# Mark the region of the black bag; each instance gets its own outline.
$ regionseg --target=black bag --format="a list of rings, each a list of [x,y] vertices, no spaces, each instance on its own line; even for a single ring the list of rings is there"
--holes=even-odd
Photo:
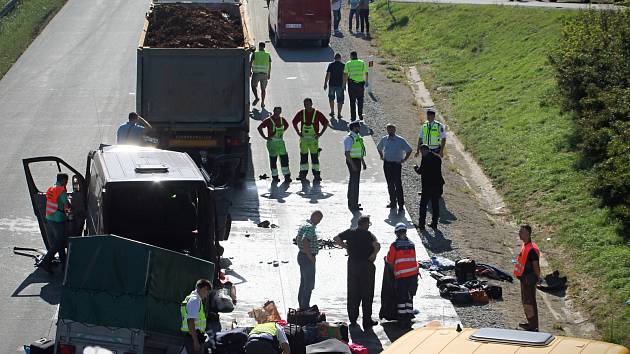
[[[54,352],[54,344],[55,344],[54,340],[50,340],[45,338],[41,338],[30,345],[30,353],[33,354],[53,354]]]
[[[218,332],[215,335],[215,349],[211,352],[214,354],[240,354],[244,353],[244,348],[247,342],[248,338],[248,332],[251,330],[247,328],[233,328],[235,329]]]
[[[485,290],[488,295],[491,299],[501,299],[502,297],[502,289],[500,286],[494,285],[486,285]]]
[[[465,305],[472,304],[473,302],[472,296],[471,296],[469,291],[453,291],[455,292],[451,292],[450,297],[452,303],[456,305]]]
[[[444,276],[437,280],[437,286],[440,288],[447,284],[457,283],[457,278],[454,276]]]
[[[289,342],[290,350],[291,354],[306,354],[306,348],[305,341],[304,332],[301,326],[294,324],[288,323],[284,328],[285,333]]]
[[[468,281],[475,279],[475,275],[476,265],[475,261],[470,259],[465,258],[457,261],[455,267],[455,272],[458,283],[462,284]]]
[[[392,265],[384,261],[384,269],[382,282],[381,295],[381,307],[379,313],[379,318],[389,320],[398,320],[397,305],[397,299],[395,289],[395,281],[393,269]]]
[[[322,321],[322,316],[325,322],[325,315],[320,314],[319,310],[317,305],[312,305],[309,309],[303,310],[289,309],[287,316],[287,322],[293,324],[297,325],[302,326],[310,324],[314,324]]]

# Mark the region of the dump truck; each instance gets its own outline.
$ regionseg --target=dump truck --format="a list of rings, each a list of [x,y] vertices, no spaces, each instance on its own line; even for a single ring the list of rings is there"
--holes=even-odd
[[[180,354],[183,348],[184,337],[180,329],[182,321],[180,311],[181,301],[193,290],[197,279],[212,279],[216,267],[213,263],[172,251],[112,235],[93,236],[70,238],[66,273],[62,285],[56,332],[56,353],[87,353]]]
[[[231,219],[228,211],[229,207],[225,188],[214,187],[209,179],[209,174],[197,166],[190,156],[185,153],[146,147],[119,145],[109,146],[103,145],[88,153],[85,175],[57,156],[43,156],[24,159],[23,164],[31,202],[46,248],[51,248],[45,218],[46,190],[52,184],[57,173],[63,172],[72,177],[67,189],[72,206],[69,219],[66,223],[66,234],[70,236],[112,234],[190,255],[216,263],[222,252],[219,242],[228,239],[231,226]]]
[[[185,152],[189,153],[197,163],[202,165],[213,175],[221,174],[225,182],[246,174],[249,163],[249,83],[251,43],[246,21],[245,7],[237,2],[204,0],[179,3],[173,1],[155,0],[147,14],[137,50],[137,79],[136,102],[137,112],[153,126],[149,139],[160,148]],[[212,24],[222,22],[221,26]]]

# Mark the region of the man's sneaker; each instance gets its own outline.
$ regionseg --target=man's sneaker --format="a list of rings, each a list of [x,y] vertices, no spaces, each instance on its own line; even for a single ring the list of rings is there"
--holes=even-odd
[[[329,116],[334,118],[335,116],[335,114],[332,110],[329,114]]]
[[[360,115],[359,118],[362,122],[364,119],[363,115]]]
[[[337,116],[338,119],[342,119],[343,117],[341,113],[340,112]]]
[[[261,108],[264,108],[265,106],[264,102],[262,103],[261,104]]]
[[[252,105],[256,105],[259,101],[259,98],[256,97],[254,101],[253,100]]]
[[[389,209],[394,208],[395,208],[396,204],[391,202],[388,204],[387,204],[386,208],[391,208]]]

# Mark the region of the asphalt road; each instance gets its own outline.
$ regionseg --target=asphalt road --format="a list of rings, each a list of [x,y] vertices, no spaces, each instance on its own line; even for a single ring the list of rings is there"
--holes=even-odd
[[[148,2],[116,0],[102,1],[70,0],[0,82],[0,115],[4,127],[0,135],[5,150],[0,156],[0,164],[4,172],[4,182],[0,187],[2,198],[0,210],[1,282],[0,353],[18,353],[23,345],[43,336],[53,337],[55,316],[60,290],[59,277],[52,278],[33,268],[32,258],[13,255],[12,246],[44,248],[28,197],[21,162],[21,158],[45,155],[59,155],[80,171],[84,170],[87,152],[101,143],[113,143],[116,128],[135,107],[135,50]],[[345,197],[347,172],[343,159],[341,140],[346,133],[346,123],[338,122],[321,140],[321,160],[323,181],[320,188],[295,182],[286,188],[272,188],[268,180],[249,180],[234,192],[235,199],[233,236],[226,244],[226,256],[233,257],[234,271],[231,275],[238,285],[239,302],[235,312],[223,318],[246,322],[245,312],[269,299],[276,300],[283,315],[289,307],[296,307],[299,275],[296,259],[297,248],[290,243],[297,227],[315,208],[324,210],[325,217],[319,229],[323,238],[331,238],[351,225],[358,218],[347,210]],[[288,119],[300,108],[304,97],[312,97],[317,108],[327,113],[327,99],[322,87],[325,68],[333,53],[329,48],[287,48],[277,53],[272,47],[273,63],[267,106],[281,105]],[[399,221],[410,223],[408,215],[393,215],[384,207],[387,202],[386,189],[379,159],[372,141],[367,138],[368,170],[362,174],[361,201],[372,218],[372,230],[384,246],[377,260],[377,287],[373,313],[378,314],[382,259],[393,236],[393,224]],[[321,253],[313,301],[326,311],[330,320],[346,320],[345,301],[346,256],[344,250],[332,250]],[[451,304],[439,297],[432,281],[425,275],[414,304],[419,310],[416,327],[434,319],[452,325],[459,321]],[[254,40],[267,40],[266,11],[263,0],[254,0],[248,4]],[[377,350],[385,346],[400,333],[378,326],[372,334],[354,332],[353,337]],[[258,121],[252,120],[253,177],[269,172],[265,147],[254,129]],[[291,132],[286,134],[293,174],[298,172],[297,135]],[[55,170],[47,165],[39,170],[51,177],[38,180],[42,189],[52,182]],[[420,259],[427,255],[414,229],[409,233],[417,246]],[[281,227],[275,229],[258,229],[255,223],[267,219]],[[271,260],[286,261],[276,268],[266,262]],[[346,104],[344,116],[350,115]]]

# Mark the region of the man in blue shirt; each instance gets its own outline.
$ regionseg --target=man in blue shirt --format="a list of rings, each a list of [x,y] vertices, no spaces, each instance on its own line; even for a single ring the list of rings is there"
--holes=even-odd
[[[401,177],[402,165],[410,156],[413,149],[405,139],[396,134],[396,126],[393,124],[387,124],[387,131],[388,135],[384,136],[377,145],[377,149],[381,158],[384,162],[383,168],[387,183],[390,202],[387,206],[389,208],[395,208],[397,203],[401,213],[404,206],[404,197]]]
[[[128,117],[129,121],[118,128],[117,135],[117,144],[128,145],[143,145],[143,136],[146,129],[152,128],[150,124],[135,112],[131,112]]]

